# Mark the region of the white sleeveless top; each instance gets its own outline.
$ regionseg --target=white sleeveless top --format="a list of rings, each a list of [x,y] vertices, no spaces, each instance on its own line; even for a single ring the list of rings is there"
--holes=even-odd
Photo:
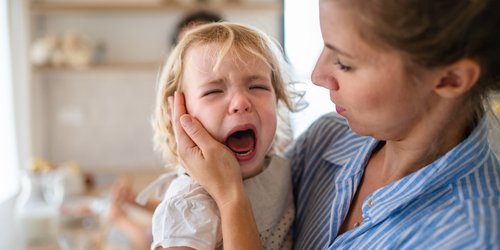
[[[164,247],[185,246],[201,250],[222,249],[222,238],[220,220],[220,216],[215,202],[205,190],[187,175],[181,174],[172,181],[166,192],[163,200],[154,212],[152,225],[153,242],[150,249],[154,249],[159,246]],[[292,249],[292,243],[291,228],[295,213],[292,190],[290,166],[288,160],[277,156],[272,156],[268,167],[257,176],[244,180],[243,184],[251,203],[262,245],[264,249]],[[172,179],[166,175],[160,177],[161,181],[155,182],[157,186],[163,186]]]

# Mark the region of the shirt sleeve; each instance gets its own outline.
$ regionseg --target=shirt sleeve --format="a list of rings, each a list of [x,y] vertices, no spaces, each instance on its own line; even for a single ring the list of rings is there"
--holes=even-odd
[[[183,246],[201,250],[208,249],[215,249],[221,244],[222,238],[220,226],[220,218],[216,204],[206,191],[192,181],[183,180],[190,177],[184,177],[174,180],[164,199],[154,212],[152,225],[153,241],[150,249],[154,249],[159,246],[166,248]]]

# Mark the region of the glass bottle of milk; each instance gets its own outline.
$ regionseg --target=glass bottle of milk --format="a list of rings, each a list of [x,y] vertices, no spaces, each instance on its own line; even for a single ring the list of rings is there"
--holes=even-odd
[[[25,171],[22,176],[22,191],[17,201],[16,208],[16,219],[19,232],[27,245],[42,245],[52,243],[57,240],[58,226],[58,206],[52,203],[47,202],[46,196],[44,194],[44,187],[46,186],[44,173],[39,171]]]

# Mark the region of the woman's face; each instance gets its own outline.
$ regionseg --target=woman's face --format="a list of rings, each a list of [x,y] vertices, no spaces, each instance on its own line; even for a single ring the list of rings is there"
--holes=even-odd
[[[418,126],[424,126],[423,121],[427,111],[431,106],[433,94],[430,84],[425,85],[424,81],[410,82],[410,76],[404,72],[403,57],[395,51],[378,49],[360,37],[353,13],[350,9],[332,0],[320,0],[320,23],[324,44],[324,48],[318,60],[312,75],[312,81],[317,85],[329,89],[331,101],[335,103],[337,112],[346,118],[352,130],[360,134],[373,136],[382,140],[395,140],[402,139]],[[426,79],[423,75],[420,79]]]

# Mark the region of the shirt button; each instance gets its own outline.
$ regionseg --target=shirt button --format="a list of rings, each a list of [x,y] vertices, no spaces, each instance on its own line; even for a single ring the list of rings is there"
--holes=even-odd
[[[370,198],[367,203],[369,207],[372,207],[374,202],[373,199]]]

